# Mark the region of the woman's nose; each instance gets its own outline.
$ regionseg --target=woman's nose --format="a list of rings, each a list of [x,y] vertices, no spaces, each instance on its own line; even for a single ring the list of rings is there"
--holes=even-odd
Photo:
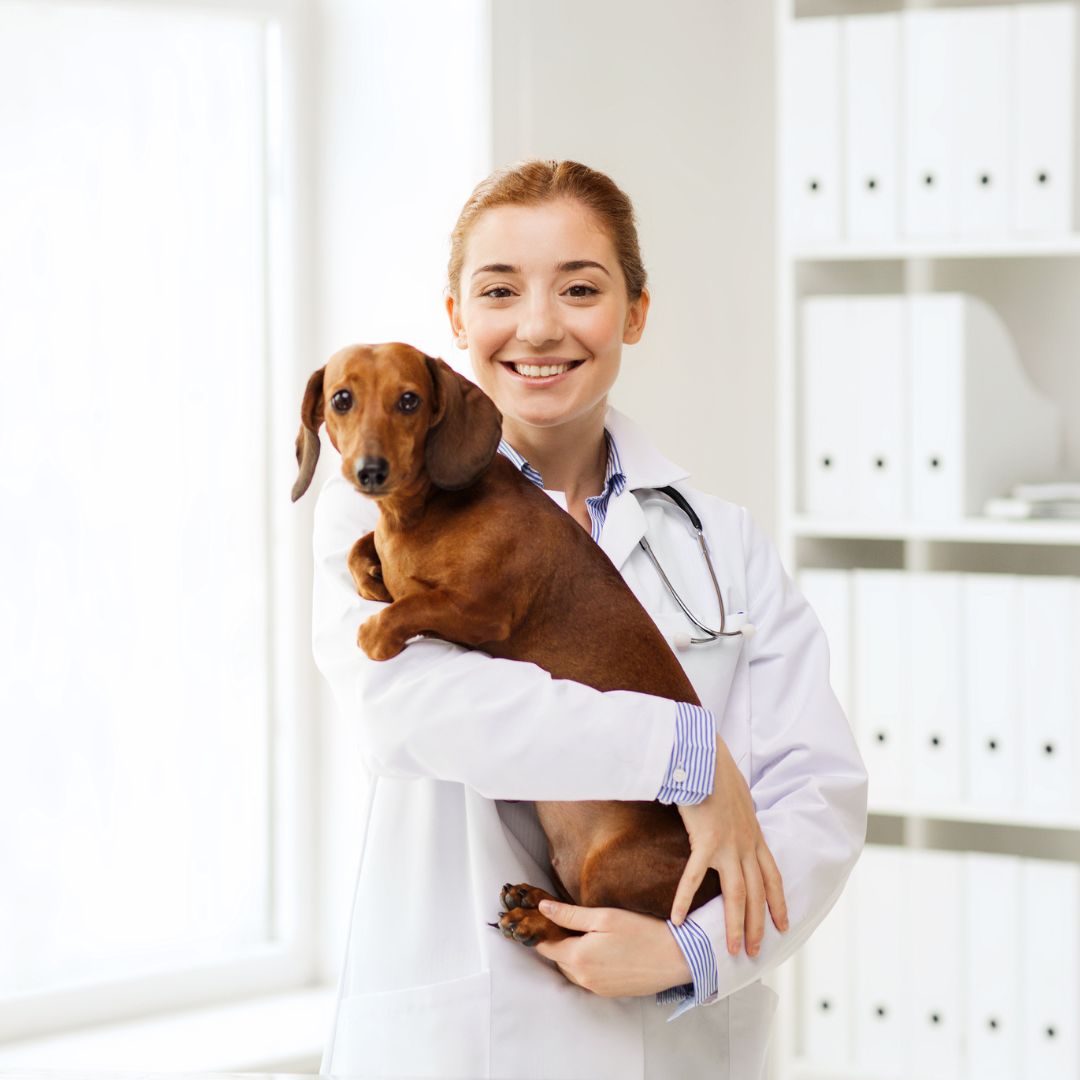
[[[539,347],[562,338],[562,330],[555,308],[548,297],[534,296],[522,307],[516,335],[517,339],[534,347]]]

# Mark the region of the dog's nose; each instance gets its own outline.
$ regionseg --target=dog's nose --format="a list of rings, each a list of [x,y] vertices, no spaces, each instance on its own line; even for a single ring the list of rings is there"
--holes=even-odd
[[[385,458],[378,457],[364,457],[359,463],[356,470],[356,476],[361,488],[366,492],[374,492],[381,488],[386,482],[389,472],[389,465]]]

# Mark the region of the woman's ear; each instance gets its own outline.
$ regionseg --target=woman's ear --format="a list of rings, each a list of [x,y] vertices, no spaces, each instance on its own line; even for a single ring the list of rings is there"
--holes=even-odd
[[[501,438],[502,418],[494,404],[480,388],[454,371],[441,359],[425,357],[434,386],[436,401],[435,420],[428,433],[425,448],[425,459],[428,476],[437,487],[446,490],[457,490],[472,484],[494,459]]]
[[[445,301],[446,308],[450,323],[452,335],[458,348],[467,349],[467,340],[464,328],[460,320],[459,307],[452,294],[448,294]]]
[[[624,328],[623,344],[636,344],[642,336],[645,326],[651,298],[647,288],[643,288],[641,295],[630,303]]]

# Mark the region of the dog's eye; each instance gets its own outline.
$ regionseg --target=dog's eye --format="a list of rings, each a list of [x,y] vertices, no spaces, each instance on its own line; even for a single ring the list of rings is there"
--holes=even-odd
[[[421,400],[419,396],[415,393],[410,391],[403,394],[399,399],[397,403],[397,407],[401,412],[410,413],[414,411],[419,407]]]
[[[332,407],[339,413],[347,413],[352,406],[353,399],[350,391],[342,389],[333,394],[331,401]]]

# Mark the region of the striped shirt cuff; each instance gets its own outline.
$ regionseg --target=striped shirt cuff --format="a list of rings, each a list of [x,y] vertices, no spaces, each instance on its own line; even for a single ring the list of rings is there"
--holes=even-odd
[[[674,742],[668,768],[657,797],[661,803],[696,804],[704,800],[713,790],[716,761],[716,728],[713,714],[707,709],[687,703],[676,704],[677,709]]]
[[[709,1003],[714,1000],[718,992],[718,973],[715,955],[709,937],[689,916],[681,926],[676,926],[670,920],[666,920],[691,970],[693,983],[671,988],[657,994],[656,1004],[679,1004],[668,1020],[673,1020],[695,1006]]]

